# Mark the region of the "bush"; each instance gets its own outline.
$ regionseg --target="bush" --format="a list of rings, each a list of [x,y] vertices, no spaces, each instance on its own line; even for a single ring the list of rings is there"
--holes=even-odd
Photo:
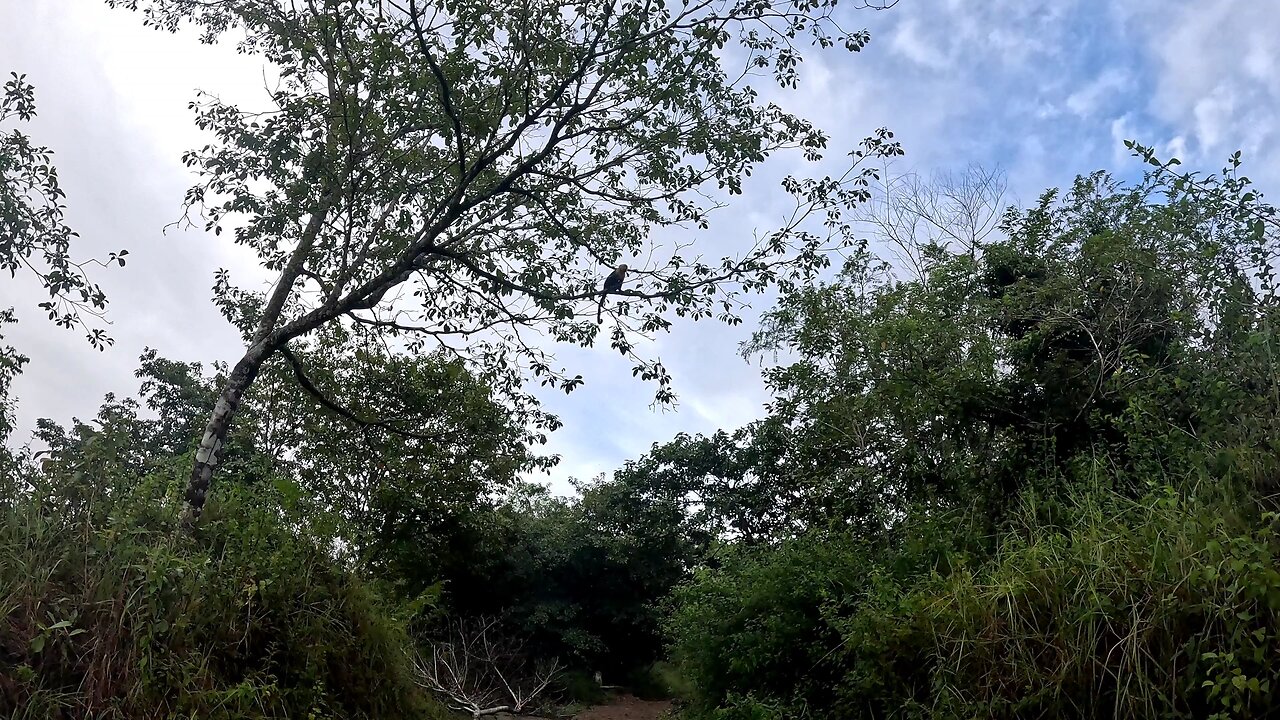
[[[307,539],[289,531],[270,492],[224,486],[221,505],[211,508],[196,537],[175,531],[176,503],[169,484],[157,476],[130,487],[119,477],[63,478],[58,489],[40,488],[5,497],[0,507],[0,717],[399,718],[444,717],[438,706],[415,687],[407,654],[407,635],[372,593]]]
[[[704,575],[682,591],[672,628],[677,658],[697,689],[690,699],[695,716],[723,718],[787,718],[1256,717],[1274,709],[1280,680],[1280,563],[1272,514],[1250,521],[1215,505],[1164,491],[1133,502],[1109,493],[1095,493],[1049,510],[1028,499],[988,560],[975,563],[970,552],[943,550],[961,536],[930,529],[912,534],[924,540],[876,555],[851,540],[807,538]]]
[[[728,558],[720,570],[700,572],[694,581],[676,592],[669,631],[674,639],[674,657],[696,691],[688,699],[694,710],[725,718],[784,717],[786,708],[833,707],[839,675],[825,659],[839,647],[840,639],[834,627],[823,618],[833,599],[861,594],[871,563],[865,551],[852,542],[808,536],[766,552],[742,552]],[[752,696],[736,697],[743,688],[750,688]]]
[[[933,638],[935,711],[980,713],[989,717],[1058,716],[1091,717],[1255,717],[1273,709],[1280,668],[1277,662],[1280,598],[1280,551],[1271,514],[1250,523],[1217,506],[1165,492],[1132,503],[1107,495],[1077,502],[1063,524],[1045,525],[1027,517],[1006,539],[995,560],[981,573],[961,573],[948,578],[923,615]]]
[[[626,680],[626,686],[631,693],[642,700],[668,700],[678,696],[687,695],[693,688],[673,664],[665,661],[659,661],[645,668],[638,669],[629,674]]]

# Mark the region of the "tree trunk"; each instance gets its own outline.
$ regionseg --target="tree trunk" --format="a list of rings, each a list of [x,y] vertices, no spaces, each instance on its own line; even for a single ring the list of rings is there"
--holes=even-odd
[[[218,455],[226,439],[230,426],[244,394],[253,383],[263,363],[290,338],[319,326],[323,322],[337,316],[336,311],[325,315],[315,313],[292,329],[292,333],[275,331],[281,312],[332,207],[335,200],[335,191],[327,193],[309,220],[297,247],[293,251],[266,305],[253,338],[244,355],[234,367],[215,405],[198,448],[186,492],[187,507],[184,511],[184,521],[190,528],[201,515],[210,483],[219,463]]]
[[[220,461],[219,455],[243,395],[252,384],[262,365],[276,348],[263,340],[250,346],[243,357],[234,366],[209,418],[204,434],[197,448],[194,464],[186,491],[187,507],[184,514],[184,520],[189,527],[198,521],[204,506],[211,479]]]

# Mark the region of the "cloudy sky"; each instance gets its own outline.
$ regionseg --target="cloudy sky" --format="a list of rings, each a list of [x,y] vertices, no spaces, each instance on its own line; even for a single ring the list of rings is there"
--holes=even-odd
[[[806,60],[801,90],[778,96],[788,109],[816,121],[833,135],[832,150],[845,151],[880,125],[893,129],[908,153],[896,170],[931,173],[978,163],[1007,172],[1011,201],[1030,201],[1043,190],[1098,168],[1129,176],[1141,169],[1121,145],[1128,138],[1155,145],[1195,168],[1215,170],[1232,150],[1244,150],[1251,176],[1267,191],[1280,182],[1276,143],[1280,105],[1280,17],[1267,2],[1241,0],[902,0],[889,12],[847,11],[845,26],[869,28],[873,42],[860,54],[834,53]],[[251,258],[222,238],[161,228],[176,219],[190,178],[179,161],[181,151],[204,143],[186,107],[198,88],[253,105],[262,97],[262,64],[224,48],[200,46],[192,34],[172,36],[145,29],[131,13],[108,10],[100,0],[0,0],[0,73],[25,72],[36,87],[40,118],[23,130],[55,150],[74,225],[81,234],[80,257],[128,247],[130,264],[98,275],[109,295],[115,346],[104,353],[92,351],[80,334],[55,329],[35,312],[36,294],[22,279],[0,279],[0,307],[17,306],[21,321],[8,339],[33,360],[17,385],[19,431],[12,442],[24,443],[37,417],[91,417],[105,393],[134,394],[136,360],[144,347],[154,347],[165,357],[190,361],[235,360],[240,349],[236,336],[209,302],[213,270],[227,266],[243,286],[261,277]],[[550,448],[565,459],[551,479],[560,490],[567,476],[586,478],[611,469],[680,431],[705,432],[738,426],[759,415],[767,396],[756,368],[735,354],[752,327],[725,328],[704,322],[680,324],[652,348],[673,373],[682,400],[675,411],[650,410],[652,389],[631,378],[629,364],[605,350],[557,348],[558,359],[587,378],[585,389],[547,401],[566,423]],[[732,213],[704,243],[728,251],[752,230],[745,220],[767,227],[778,199],[775,186],[758,181],[739,202],[752,213]]]

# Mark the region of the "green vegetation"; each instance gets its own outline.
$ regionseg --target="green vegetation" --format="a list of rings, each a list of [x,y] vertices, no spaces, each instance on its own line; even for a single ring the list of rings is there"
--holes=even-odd
[[[923,536],[876,548],[847,537],[802,537],[766,554],[741,557],[676,593],[673,629],[682,666],[694,688],[690,699],[698,717],[1250,717],[1270,708],[1277,675],[1274,664],[1280,589],[1273,515],[1265,523],[1224,518],[1219,505],[1180,499],[1170,491],[1133,501],[1102,492],[1060,505],[1049,523],[1029,500],[999,532],[999,545],[986,553],[955,549],[971,538],[970,531],[935,525],[912,533]]]
[[[794,40],[859,50],[868,38],[832,25],[830,3],[523,3],[313,3],[292,11],[274,0],[108,0],[169,31],[194,23],[211,42],[230,30],[283,71],[270,120],[208,98],[194,107],[215,141],[186,159],[201,175],[186,201],[280,274],[270,294],[240,290],[219,272],[214,301],[245,338],[245,355],[231,366],[175,362],[150,349],[140,356],[138,397],[108,396],[91,422],[40,420],[33,448],[0,447],[0,716],[20,718],[431,718],[576,708],[620,685],[643,697],[675,696],[689,720],[872,718],[1240,718],[1270,716],[1280,704],[1280,339],[1280,219],[1241,174],[1238,155],[1220,175],[1185,174],[1133,144],[1152,171],[1126,185],[1099,171],[1020,209],[1000,206],[1000,177],[976,171],[930,184],[880,176],[862,164],[901,153],[886,130],[867,141],[848,173],[823,180],[785,179],[796,220],[724,264],[665,257],[611,301],[612,344],[665,401],[673,397],[664,367],[636,354],[637,339],[687,315],[737,324],[736,297],[774,287],[779,299],[743,349],[748,358],[785,358],[764,370],[774,396],[763,419],[706,436],[681,435],[563,498],[523,478],[557,462],[538,450],[561,424],[533,399],[532,380],[570,391],[581,382],[522,334],[591,346],[601,267],[640,253],[648,227],[705,226],[713,188],[735,195],[754,166],[778,151],[818,161],[826,135],[760,98],[724,65],[730,40],[785,87],[797,83]],[[75,260],[51,155],[15,130],[0,135],[0,267],[34,270],[51,300],[40,305],[57,324],[84,329],[97,348],[111,340],[89,325],[107,299]],[[0,346],[0,438],[13,432],[11,384],[28,359]],[[0,121],[31,119],[33,89],[17,76],[6,86]]]
[[[1047,193],[1033,209],[1006,213],[997,238],[982,242],[902,245],[911,271],[892,271],[869,252],[851,261],[833,283],[785,296],[748,351],[788,348],[800,359],[769,374],[778,395],[773,415],[750,433],[785,432],[787,452],[753,475],[767,496],[755,507],[775,509],[774,487],[801,501],[790,515],[794,533],[771,533],[766,544],[736,543],[673,596],[670,628],[694,716],[725,718],[936,717],[1252,717],[1274,708],[1280,576],[1273,495],[1279,474],[1280,380],[1274,326],[1280,315],[1274,266],[1278,247],[1270,208],[1261,205],[1233,166],[1218,178],[1177,176],[1162,168],[1128,189],[1100,174],[1080,179],[1066,195]]]
[[[247,717],[393,718],[446,717],[445,713],[417,684],[406,659],[412,647],[404,626],[372,591],[280,516],[281,497],[265,490],[238,490],[223,497],[195,538],[176,532],[177,489],[160,474],[136,479],[121,471],[121,459],[107,443],[90,443],[79,453],[77,469],[43,474],[21,491],[9,483],[0,494],[0,605],[6,614],[0,649],[6,668],[0,680],[0,715],[16,718],[81,717],[109,718],[162,717],[242,718]]]

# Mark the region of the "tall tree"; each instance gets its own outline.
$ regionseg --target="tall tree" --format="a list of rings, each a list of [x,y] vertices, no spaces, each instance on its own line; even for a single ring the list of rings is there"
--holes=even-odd
[[[740,294],[809,276],[827,263],[825,250],[851,241],[841,210],[861,199],[874,168],[861,166],[867,156],[901,153],[886,130],[869,138],[843,174],[819,179],[785,178],[783,188],[796,202],[780,227],[761,235],[741,253],[718,262],[684,256],[692,240],[658,243],[648,233],[658,227],[707,229],[710,215],[770,153],[793,149],[816,163],[828,142],[822,130],[766,101],[750,83],[764,71],[786,88],[798,85],[801,41],[859,51],[870,39],[866,31],[847,32],[835,21],[835,0],[523,0],[519,2],[403,0],[107,0],[109,4],[143,11],[147,23],[173,31],[188,20],[201,26],[209,43],[236,27],[242,51],[258,53],[280,70],[268,110],[253,113],[204,95],[195,105],[198,124],[216,139],[185,157],[203,176],[186,200],[216,234],[227,228],[279,276],[265,298],[238,290],[220,273],[216,289],[223,309],[244,330],[248,346],[223,387],[198,449],[186,498],[198,518],[234,412],[266,359],[296,338],[331,322],[345,322],[408,338],[411,348],[433,340],[467,358],[515,393],[527,373],[568,392],[581,383],[521,332],[532,329],[555,341],[590,345],[600,331],[592,317],[603,269],[629,257],[642,257],[615,307],[611,345],[635,362],[635,374],[658,382],[658,400],[673,398],[665,367],[634,352],[636,337],[670,327],[670,314],[736,321]]]
[[[1230,167],[1222,178],[1187,178],[1157,170],[1128,187],[1100,172],[1076,179],[1069,189],[1047,191],[1029,210],[1008,209],[992,237],[973,244],[961,233],[888,236],[883,243],[899,266],[867,252],[853,257],[833,282],[786,293],[747,347],[748,353],[785,351],[797,361],[765,371],[775,393],[771,417],[794,432],[784,464],[801,469],[812,487],[834,490],[833,507],[886,505],[898,517],[914,503],[985,503],[998,514],[1030,483],[1052,491],[1089,477],[1102,456],[1117,487],[1138,494],[1152,478],[1197,454],[1176,443],[1223,449],[1263,447],[1280,395],[1274,363],[1278,286],[1274,267],[1280,248],[1271,213]],[[1273,482],[1265,471],[1258,471],[1258,482]]]
[[[679,522],[671,523],[694,545],[705,548],[718,540],[732,540],[749,546],[779,540],[800,528],[808,513],[804,506],[809,500],[806,474],[786,465],[794,440],[784,424],[768,419],[750,424],[733,432],[719,431],[710,436],[680,434],[665,444],[655,443],[647,454],[615,471],[612,481],[589,489],[619,517],[639,518],[670,507],[679,508]]]

